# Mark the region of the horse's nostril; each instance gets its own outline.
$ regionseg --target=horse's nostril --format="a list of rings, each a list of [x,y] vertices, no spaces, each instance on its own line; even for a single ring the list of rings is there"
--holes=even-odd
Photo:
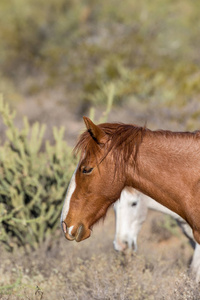
[[[127,249],[128,247],[128,242],[126,241],[125,240],[124,244]]]
[[[83,240],[84,239],[88,238],[90,235],[90,229],[86,229],[84,225],[82,224],[75,226],[73,226],[67,227],[67,224],[63,221],[61,224],[63,230],[66,238],[71,241],[76,240],[76,242],[79,242]]]
[[[121,250],[124,251],[128,248],[128,242],[126,241],[122,241],[121,244]]]
[[[129,249],[131,249],[135,252],[137,252],[137,244],[133,242],[132,245],[133,246]]]
[[[64,233],[68,232],[67,231],[67,227],[64,221],[62,223],[62,228]]]
[[[82,224],[78,227],[77,231],[76,236],[75,238],[77,242],[80,242],[84,234],[85,229],[84,231],[84,225]]]

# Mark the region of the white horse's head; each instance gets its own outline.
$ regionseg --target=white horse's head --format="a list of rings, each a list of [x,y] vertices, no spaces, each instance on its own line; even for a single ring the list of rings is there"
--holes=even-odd
[[[116,230],[114,242],[113,242],[115,250],[119,251],[123,251],[129,248],[135,251],[137,250],[137,237],[144,221],[146,220],[148,210],[146,202],[141,200],[141,193],[130,187],[125,187],[121,193],[120,199],[115,203],[114,207],[116,219]]]

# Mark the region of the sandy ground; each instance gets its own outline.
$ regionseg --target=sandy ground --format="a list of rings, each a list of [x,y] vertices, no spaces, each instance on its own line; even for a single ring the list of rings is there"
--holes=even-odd
[[[188,274],[188,267],[193,251],[186,238],[177,227],[178,235],[168,234],[167,238],[162,229],[155,231],[155,221],[161,220],[165,217],[161,213],[155,212],[149,212],[147,220],[142,229],[138,241],[138,251],[136,254],[128,252],[123,255],[115,251],[112,243],[114,238],[115,228],[115,219],[113,210],[110,209],[104,222],[102,221],[94,227],[91,238],[79,243],[66,241],[59,228],[59,235],[56,239],[51,241],[51,247],[48,248],[44,245],[35,252],[25,255],[20,252],[14,254],[9,254],[4,251],[1,252],[0,282],[5,288],[0,291],[0,299],[6,300],[11,299],[108,299],[199,299],[193,297],[197,292],[198,286],[195,285],[193,279]],[[185,294],[194,298],[180,298]]]

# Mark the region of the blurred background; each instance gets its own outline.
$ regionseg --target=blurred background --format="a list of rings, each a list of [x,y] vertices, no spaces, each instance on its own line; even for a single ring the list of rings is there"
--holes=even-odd
[[[104,224],[101,223],[94,228],[93,237],[89,240],[77,245],[64,240],[59,227],[59,219],[63,198],[71,175],[76,164],[76,160],[71,151],[83,127],[82,115],[91,116],[97,123],[103,121],[133,123],[139,125],[147,125],[150,129],[191,130],[199,129],[200,113],[200,2],[196,0],[156,0],[152,1],[118,0],[50,0],[46,1],[32,0],[0,0],[0,91],[2,98],[0,108],[0,181],[0,238],[3,259],[0,269],[0,275],[7,273],[0,282],[0,295],[5,299],[66,299],[184,299],[196,299],[197,288],[185,272],[192,254],[192,249],[180,232],[174,235],[174,230],[169,229],[170,235],[162,234],[166,230],[165,217],[151,212],[146,228],[141,235],[141,245],[138,259],[119,255],[114,252],[112,245],[114,234],[114,215],[111,209]],[[167,293],[162,292],[173,273],[175,278]],[[168,235],[166,247],[159,247],[160,243]],[[50,281],[55,282],[50,293],[49,286]],[[107,275],[106,280],[102,274],[106,268]],[[147,234],[153,234],[153,243]],[[159,231],[160,237],[156,237],[155,232]],[[115,266],[110,267],[110,260]],[[175,289],[175,281],[179,288]]]
[[[76,136],[82,121],[82,115],[87,114],[91,106],[99,110],[103,109],[107,100],[111,86],[113,87],[114,108],[109,121],[120,121],[144,124],[145,121],[152,128],[161,127],[175,129],[192,130],[198,128],[200,83],[199,65],[200,61],[199,51],[200,43],[200,22],[199,17],[200,9],[198,1],[185,1],[156,0],[152,2],[127,0],[123,2],[117,0],[106,2],[102,1],[52,0],[42,3],[37,0],[12,0],[8,1],[2,0],[0,14],[0,77],[0,89],[6,101],[18,110],[18,118],[26,114],[31,122],[39,120],[48,124],[64,125],[70,138],[73,132]]]

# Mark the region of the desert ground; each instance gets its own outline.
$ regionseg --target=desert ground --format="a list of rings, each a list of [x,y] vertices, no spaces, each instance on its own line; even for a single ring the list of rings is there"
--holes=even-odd
[[[114,213],[111,208],[105,220],[94,227],[91,238],[80,243],[70,242],[65,239],[60,231],[55,239],[52,239],[51,244],[41,246],[37,251],[27,254],[20,252],[14,254],[10,254],[1,249],[1,265],[0,269],[1,279],[1,299],[5,300],[14,299],[102,299],[195,299],[199,299],[199,287],[195,282],[189,271],[189,265],[193,251],[186,238],[178,228],[174,228],[174,233],[169,232],[163,225],[165,217],[160,213],[150,212],[139,236],[137,253],[128,252],[123,254],[115,252],[112,244],[115,230]]]

